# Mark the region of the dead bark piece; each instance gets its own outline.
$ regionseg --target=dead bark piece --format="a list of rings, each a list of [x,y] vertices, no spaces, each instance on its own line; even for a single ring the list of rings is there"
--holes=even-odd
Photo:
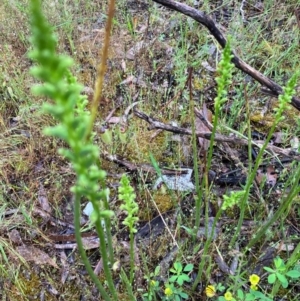
[[[193,8],[183,3],[181,3],[171,0],[152,0],[155,2],[172,9],[192,18],[206,27],[215,38],[222,47],[224,48],[226,44],[226,39],[216,25],[212,18],[211,18],[203,12],[199,10]],[[237,56],[233,50],[233,57],[232,61],[236,67],[252,77],[254,79],[264,86],[271,90],[276,96],[280,95],[283,91],[282,87],[246,63]],[[300,110],[300,99],[296,97],[292,97],[292,104],[296,109]]]

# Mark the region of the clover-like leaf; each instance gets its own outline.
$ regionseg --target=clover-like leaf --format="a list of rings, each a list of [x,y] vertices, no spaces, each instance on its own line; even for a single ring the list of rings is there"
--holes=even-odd
[[[171,282],[175,282],[177,280],[178,276],[176,275],[172,276],[169,278],[170,283]]]
[[[179,262],[175,262],[174,265],[173,265],[177,273],[181,273],[181,272],[183,268],[181,263]]]
[[[187,264],[184,269],[185,272],[189,272],[193,270],[194,265],[192,264]]]
[[[287,278],[283,275],[279,273],[276,273],[276,276],[281,283],[284,288],[287,288],[288,286],[288,282]]]
[[[287,276],[295,279],[300,278],[300,271],[296,270],[292,270],[288,271],[285,275]]]
[[[276,275],[274,274],[270,274],[268,277],[268,282],[269,284],[273,284],[276,280]]]
[[[285,265],[283,260],[279,257],[278,257],[274,259],[275,266],[277,270],[282,271],[285,269]]]
[[[264,270],[268,271],[270,273],[276,273],[276,271],[275,270],[268,267],[264,267]]]
[[[244,298],[244,292],[240,289],[238,289],[237,294],[239,299],[243,300]]]
[[[188,299],[188,295],[187,294],[183,292],[179,292],[178,294],[179,294],[181,298],[186,299]]]
[[[189,275],[183,274],[179,276],[177,280],[177,283],[180,285],[184,284],[182,283],[185,282],[190,282],[190,278],[187,276]]]

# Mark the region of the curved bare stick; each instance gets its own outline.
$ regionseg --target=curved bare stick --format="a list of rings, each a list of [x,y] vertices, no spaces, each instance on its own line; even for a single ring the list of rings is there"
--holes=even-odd
[[[212,19],[207,15],[203,12],[193,8],[183,3],[181,3],[171,0],[152,0],[155,2],[161,4],[166,7],[170,8],[190,17],[205,26],[216,39],[224,49],[226,42],[225,38]],[[282,87],[246,63],[242,60],[233,52],[234,57],[233,57],[232,61],[236,67],[249,75],[261,84],[271,90],[274,94],[274,96],[277,96],[283,92]],[[300,99],[297,97],[292,97],[292,104],[296,109],[300,110]]]

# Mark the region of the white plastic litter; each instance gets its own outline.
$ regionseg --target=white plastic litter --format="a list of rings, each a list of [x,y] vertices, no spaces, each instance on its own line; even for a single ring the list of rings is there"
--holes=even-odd
[[[158,178],[155,183],[153,187],[153,189],[158,189],[161,183],[164,183],[168,188],[172,190],[183,191],[191,191],[195,189],[194,185],[191,180],[191,176],[193,171],[192,169],[182,169],[180,170],[185,170],[188,172],[183,174],[177,175],[162,175],[164,176]]]

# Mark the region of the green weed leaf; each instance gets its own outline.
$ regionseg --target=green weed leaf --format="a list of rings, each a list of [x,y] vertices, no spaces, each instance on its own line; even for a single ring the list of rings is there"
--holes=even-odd
[[[192,264],[187,264],[184,269],[184,272],[189,272],[193,270],[194,265]]]
[[[256,300],[256,296],[253,295],[248,293],[247,295],[246,293],[246,296],[245,301],[251,301]]]
[[[276,280],[276,274],[270,274],[268,277],[268,282],[269,284],[273,284]]]
[[[275,266],[277,270],[281,271],[285,269],[285,265],[283,260],[279,257],[278,257],[274,259]]]
[[[238,289],[237,294],[239,299],[243,300],[244,298],[244,292],[240,289]]]
[[[275,270],[268,267],[264,267],[264,270],[268,271],[270,273],[276,273],[276,271]]]
[[[187,294],[183,292],[179,292],[178,295],[180,295],[180,297],[184,299],[188,299],[188,295]]]
[[[287,278],[283,275],[279,273],[276,273],[276,276],[281,283],[284,288],[287,288],[288,286],[288,282]]]
[[[300,271],[296,270],[291,270],[289,271],[285,274],[285,275],[292,278],[297,279],[295,278],[300,278]]]
[[[181,263],[179,262],[175,262],[174,265],[174,267],[177,273],[181,273],[182,272],[182,268],[183,268]]]
[[[182,286],[183,282],[190,282],[190,279],[188,275],[184,274],[183,274],[179,276],[177,280],[177,282],[180,286],[181,284]]]

